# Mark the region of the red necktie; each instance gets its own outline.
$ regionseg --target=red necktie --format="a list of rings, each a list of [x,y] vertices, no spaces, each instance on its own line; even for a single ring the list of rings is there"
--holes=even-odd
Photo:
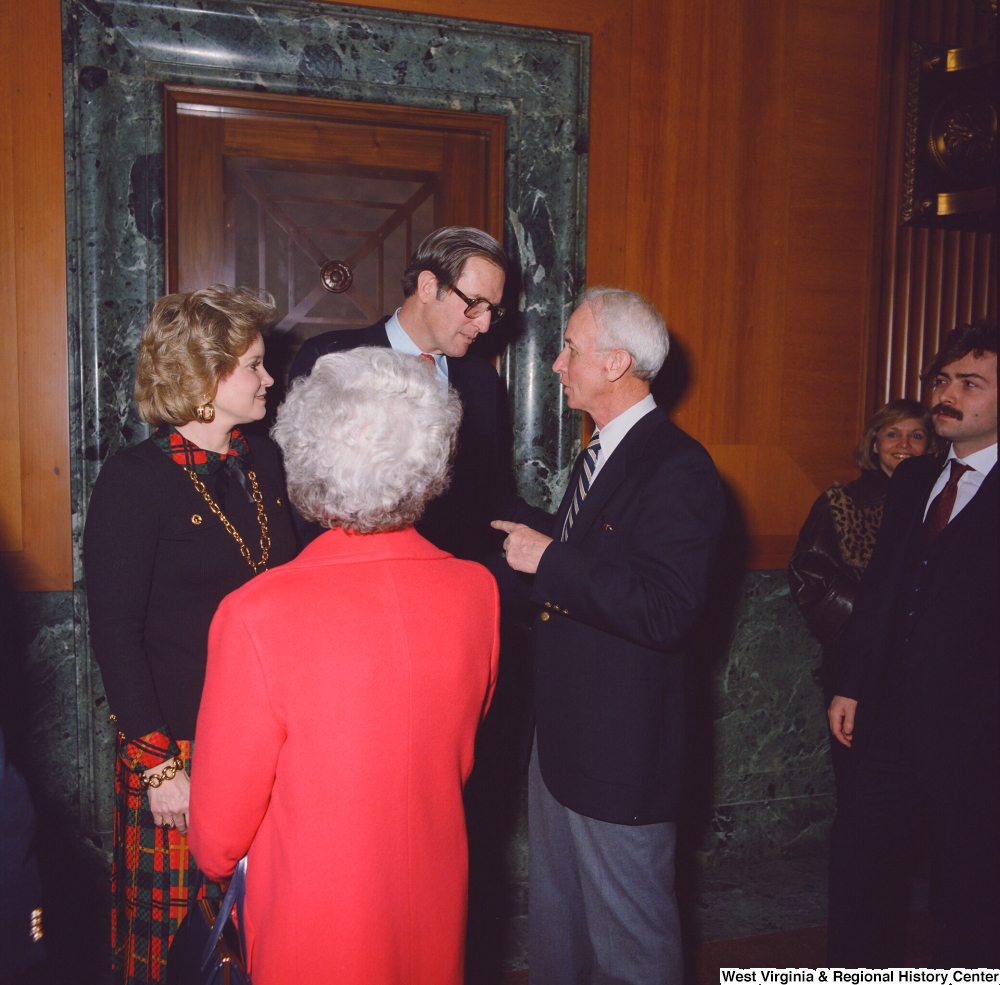
[[[923,527],[925,544],[929,546],[948,524],[955,504],[959,479],[967,471],[973,470],[971,466],[961,463],[956,459],[951,460],[951,472],[947,482],[939,494],[931,503],[924,521]]]
[[[421,357],[422,359],[430,361],[431,363],[435,363],[434,357],[432,355],[425,353],[421,353]]]

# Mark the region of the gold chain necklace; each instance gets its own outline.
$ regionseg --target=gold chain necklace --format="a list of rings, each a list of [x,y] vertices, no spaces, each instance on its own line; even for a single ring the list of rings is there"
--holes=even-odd
[[[251,567],[255,575],[266,568],[271,542],[269,537],[267,519],[254,470],[248,470],[247,474],[251,482],[253,499],[257,507],[257,519],[261,529],[260,545],[261,549],[261,561],[256,563],[252,559],[250,552],[239,533],[213,500],[203,484],[193,470],[184,468],[192,480],[197,492],[202,495],[209,507],[210,511],[220,519],[226,529],[237,543],[242,555]]]

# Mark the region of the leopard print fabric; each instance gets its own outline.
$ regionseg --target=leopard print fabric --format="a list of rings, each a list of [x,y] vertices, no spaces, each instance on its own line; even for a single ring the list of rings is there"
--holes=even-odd
[[[867,567],[874,547],[876,536],[882,521],[884,501],[880,500],[866,507],[859,506],[851,497],[843,485],[835,485],[826,490],[826,496],[837,533],[842,561],[861,572]]]

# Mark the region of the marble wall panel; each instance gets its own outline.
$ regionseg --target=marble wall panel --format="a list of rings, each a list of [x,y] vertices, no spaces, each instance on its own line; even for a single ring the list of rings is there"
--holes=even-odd
[[[802,855],[823,851],[835,804],[822,692],[811,673],[819,664],[819,646],[810,634],[791,600],[784,571],[759,571],[746,574],[739,598],[731,641],[724,658],[714,672],[712,687],[714,711],[712,729],[715,746],[711,819],[702,843],[703,859],[709,865],[735,857],[747,859]]]
[[[76,705],[76,654],[74,624],[73,597],[71,592],[23,593],[15,596],[4,618],[5,652],[3,666],[5,697],[17,694],[17,701],[5,709],[3,728],[11,748],[17,750],[25,773],[31,777],[32,794],[36,801],[56,810],[74,814],[79,799],[77,710]]]

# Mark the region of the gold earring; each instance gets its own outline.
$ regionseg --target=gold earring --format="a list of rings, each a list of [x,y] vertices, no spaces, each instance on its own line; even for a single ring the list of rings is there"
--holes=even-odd
[[[215,414],[215,408],[211,401],[206,402],[206,403],[195,408],[196,416],[199,422],[206,424],[210,423],[214,420]]]

